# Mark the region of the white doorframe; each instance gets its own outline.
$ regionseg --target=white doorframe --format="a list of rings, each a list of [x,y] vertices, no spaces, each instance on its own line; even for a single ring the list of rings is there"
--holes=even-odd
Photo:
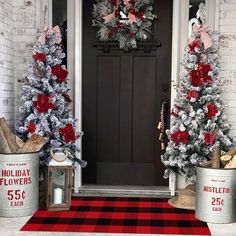
[[[70,62],[72,67],[74,63],[74,80],[72,85],[74,88],[74,110],[75,116],[78,120],[78,126],[79,130],[82,130],[82,19],[83,21],[82,12],[82,0],[67,0],[73,2],[68,5],[68,16],[71,18],[67,20],[71,25],[71,29],[74,30],[74,39],[75,55],[74,62]],[[186,46],[188,31],[188,24],[189,0],[173,0],[173,15],[172,38],[172,66],[171,75],[172,79],[171,94],[171,104],[172,106],[176,93],[173,85],[178,84],[180,69],[181,71],[180,62],[181,58],[183,58],[184,51],[184,47]],[[219,0],[206,0],[207,2],[206,6],[209,18],[209,24],[213,29],[218,30],[219,24]],[[82,169],[79,165],[75,172],[74,181],[74,189],[75,193],[78,193],[80,187],[82,187]],[[171,191],[172,195],[175,194],[176,182],[176,177],[173,175],[169,182],[169,187]],[[81,152],[77,155],[80,160],[82,157],[82,150],[81,139],[79,139],[78,143],[81,148]],[[49,2],[49,22],[52,17],[52,8],[50,8],[50,4],[52,0],[48,0]],[[73,21],[72,16],[74,19],[74,27],[73,25]]]
[[[82,11],[83,6],[82,5],[82,0],[75,0],[75,53],[75,64],[74,95],[74,106],[75,116],[78,120],[78,126],[79,130],[82,130],[82,22],[83,18]],[[74,193],[78,193],[79,189],[82,185],[82,169],[78,164],[75,172],[74,185]],[[78,156],[79,159],[82,159],[82,138],[80,138],[78,142],[79,145],[81,149],[81,151]]]

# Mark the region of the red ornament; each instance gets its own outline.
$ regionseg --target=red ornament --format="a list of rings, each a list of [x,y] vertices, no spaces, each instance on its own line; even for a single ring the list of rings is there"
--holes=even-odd
[[[197,41],[194,41],[190,44],[189,45],[190,52],[195,52],[196,47],[197,49],[201,48],[201,44]]]
[[[122,28],[120,29],[124,28],[125,25],[123,23],[119,23],[118,26],[118,28]]]
[[[55,108],[54,104],[53,104],[50,102],[51,96],[48,96],[40,94],[39,96],[38,94],[38,100],[37,100],[33,102],[35,107],[36,108],[38,112],[43,113],[49,112],[48,111],[49,109],[53,109]]]
[[[117,27],[113,28],[112,27],[108,33],[108,37],[111,38],[113,37],[117,30]]]
[[[33,123],[29,123],[27,126],[27,128],[28,132],[33,133],[36,131],[36,125]]]
[[[75,141],[77,138],[74,131],[72,124],[67,124],[64,128],[60,128],[59,131],[59,132],[64,138],[66,143],[68,143],[72,141]]]
[[[179,143],[183,143],[184,144],[188,142],[188,139],[189,135],[188,131],[177,131],[177,132],[172,134],[171,137],[172,140],[178,145]]]
[[[130,10],[129,10],[131,14],[135,14],[135,9],[134,8],[130,8]]]
[[[138,12],[134,14],[136,15],[135,16],[140,19],[142,19],[140,20],[144,19],[144,16],[142,12]]]
[[[218,110],[215,106],[215,105],[210,103],[210,105],[209,103],[207,107],[208,109],[208,113],[207,116],[208,114],[208,119],[210,119],[214,117],[218,112]]]
[[[191,99],[192,98],[196,98],[200,95],[199,94],[198,92],[193,90],[194,91],[189,91],[186,97],[186,98]]]
[[[33,55],[34,59],[39,61],[44,62],[46,61],[46,57],[44,53],[37,53],[39,52],[36,53]]]
[[[110,0],[113,5],[117,6],[117,0]]]
[[[191,70],[189,74],[191,78],[191,82],[193,86],[200,87],[202,86],[204,82],[208,83],[212,82],[212,80],[210,76],[208,76],[209,70],[210,72],[211,66],[209,64],[203,65],[205,64],[198,64],[198,66],[197,70]]]
[[[119,10],[115,10],[115,15],[116,17],[120,16],[120,11]]]
[[[56,76],[57,77],[57,81],[60,83],[63,83],[67,77],[68,73],[68,71],[63,69],[60,65],[55,65],[57,66],[53,66],[51,69],[52,74]]]
[[[211,132],[208,132],[204,133],[204,140],[207,145],[212,145],[214,142],[216,138]]]

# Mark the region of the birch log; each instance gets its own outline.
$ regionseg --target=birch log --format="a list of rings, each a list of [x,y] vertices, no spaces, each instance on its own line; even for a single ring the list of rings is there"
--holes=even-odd
[[[33,134],[27,141],[27,142],[23,144],[23,146],[16,152],[19,153],[25,153],[36,152],[40,151],[41,148],[45,145],[46,141],[42,136],[35,134]]]
[[[2,130],[9,147],[11,152],[14,153],[16,153],[19,148],[16,142],[15,135],[13,134],[8,126],[7,122],[6,122],[5,118],[0,118],[0,126]]]
[[[5,137],[2,129],[1,128],[0,126],[0,153],[11,153],[11,151],[7,141]]]

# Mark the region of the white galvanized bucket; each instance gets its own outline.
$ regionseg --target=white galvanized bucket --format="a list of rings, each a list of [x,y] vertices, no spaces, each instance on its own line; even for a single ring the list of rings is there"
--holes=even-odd
[[[197,218],[203,221],[211,223],[231,223],[236,222],[236,169],[217,169],[209,168],[197,167],[197,173],[196,196],[196,210],[195,214]]]
[[[39,193],[39,158],[38,153],[28,153],[26,154],[0,154],[0,217],[19,217],[31,215],[38,209]]]

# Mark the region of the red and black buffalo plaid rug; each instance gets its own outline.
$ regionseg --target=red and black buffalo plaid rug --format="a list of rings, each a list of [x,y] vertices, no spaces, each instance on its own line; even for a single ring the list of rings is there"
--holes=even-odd
[[[167,199],[159,198],[136,198],[114,197],[74,197],[72,200],[72,205],[70,211],[62,212],[49,212],[45,210],[38,210],[29,221],[23,226],[22,231],[40,231],[63,232],[83,232],[106,233],[122,233],[157,234],[177,234],[200,235],[210,235],[210,232],[207,226],[207,224],[196,219],[194,215],[194,211],[172,208],[167,202]]]

